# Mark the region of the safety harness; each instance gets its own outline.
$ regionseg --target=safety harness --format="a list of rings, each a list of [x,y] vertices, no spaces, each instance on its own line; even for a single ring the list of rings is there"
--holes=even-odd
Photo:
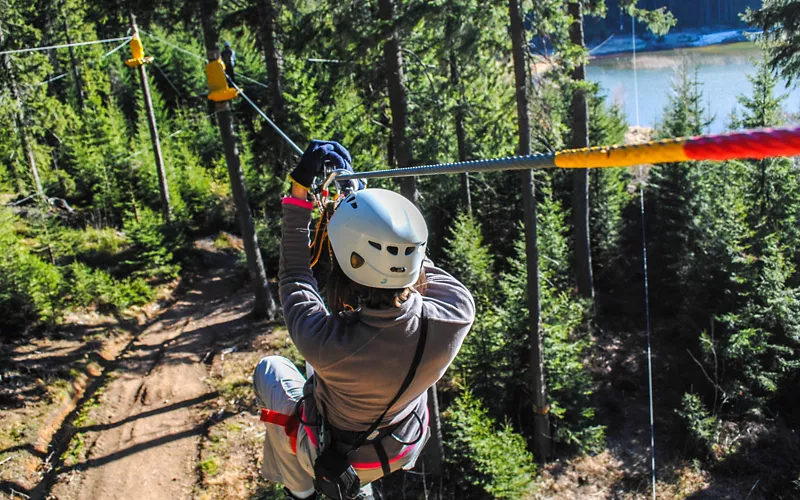
[[[264,408],[261,410],[260,421],[273,424],[284,427],[284,432],[290,438],[291,448],[293,453],[297,454],[297,435],[300,424],[299,419],[294,415],[288,415]]]
[[[411,366],[401,386],[396,394],[379,417],[371,424],[367,430],[362,432],[342,431],[332,426],[323,418],[324,425],[327,429],[330,439],[328,443],[322,444],[325,449],[334,445],[335,440],[350,448],[344,455],[348,455],[366,444],[374,446],[375,450],[380,462],[384,475],[388,475],[391,471],[389,458],[382,443],[382,439],[387,436],[392,435],[395,430],[413,416],[420,422],[420,434],[414,441],[408,442],[397,441],[404,445],[410,446],[419,442],[425,433],[424,425],[421,418],[413,412],[401,422],[379,429],[381,423],[388,412],[405,392],[413,381],[418,367],[421,361],[427,339],[427,323],[423,309],[420,320],[420,334]],[[305,417],[303,407],[304,397],[298,401],[294,414],[290,415],[267,409],[262,409],[260,420],[264,422],[284,427],[284,432],[290,439],[292,451],[297,454],[297,435],[300,425],[315,425],[301,420]]]

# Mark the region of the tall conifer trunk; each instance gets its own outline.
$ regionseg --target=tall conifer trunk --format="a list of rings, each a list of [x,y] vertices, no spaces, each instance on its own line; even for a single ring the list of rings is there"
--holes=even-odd
[[[539,277],[536,204],[533,170],[522,170],[521,175],[521,185],[523,197],[525,234],[527,277],[527,296],[529,312],[529,374],[534,407],[534,452],[538,461],[543,462],[550,456],[550,438],[549,409],[544,372],[540,294],[539,293]],[[518,145],[518,155],[527,155],[531,153],[531,130],[528,109],[528,74],[526,67],[527,48],[520,9],[519,0],[509,0],[510,31],[514,66],[519,138]]]
[[[70,46],[68,49],[71,63],[77,99],[80,111],[83,111],[85,108],[83,87],[83,83],[75,53],[74,47]],[[63,24],[65,39],[67,44],[72,44],[72,40],[69,31],[69,14],[64,4],[64,0],[61,0],[60,4],[61,8],[61,12],[64,18],[64,26]]]
[[[464,126],[464,109],[463,94],[460,88],[460,76],[457,57],[455,51],[451,50],[449,55],[450,61],[450,77],[451,83],[458,93],[459,97],[458,101],[454,114],[455,127],[458,151],[458,159],[461,163],[468,159],[467,153],[466,134]],[[462,200],[467,211],[471,212],[472,208],[469,173],[463,173],[461,176]]]
[[[395,27],[391,26],[388,31],[384,44],[385,71],[392,117],[391,124],[395,155],[398,167],[403,168],[413,166],[413,158],[410,141],[407,135],[408,111],[406,92],[404,81],[403,60],[399,36]],[[380,20],[389,25],[394,24],[394,0],[378,0],[378,12]],[[406,177],[401,180],[401,191],[404,196],[412,201],[416,202],[419,197],[415,177]]]
[[[260,24],[260,33],[267,69],[267,76],[269,91],[269,100],[274,120],[280,126],[285,113],[285,104],[281,81],[283,59],[277,45],[276,34],[277,11],[273,0],[260,0],[257,6]]]
[[[278,14],[274,0],[258,0],[257,7],[260,40],[264,54],[267,71],[268,95],[271,114],[274,121],[280,128],[285,126],[286,109],[281,80],[282,74],[283,59],[277,43],[277,18]],[[269,148],[276,153],[276,172],[280,175],[285,175],[279,169],[288,167],[291,153],[282,138],[271,128],[266,128],[265,132],[271,143]]]
[[[456,27],[456,9],[453,1],[448,1],[449,14],[446,29],[446,39],[451,45],[449,52],[450,83],[457,94],[457,102],[454,111],[454,121],[458,152],[458,161],[463,162],[467,160],[467,155],[466,132],[464,126],[465,115],[464,106],[464,92],[461,86],[460,70],[456,50],[451,46],[454,42]],[[461,178],[462,201],[467,211],[471,212],[472,208],[469,173],[462,173]]]
[[[578,290],[582,297],[590,298],[594,296],[589,224],[589,210],[588,169],[574,169],[572,173],[573,177],[573,212],[576,270]],[[571,103],[572,119],[572,134],[569,147],[576,148],[584,148],[589,146],[589,127],[588,104],[585,91],[582,86],[585,81],[585,62],[581,61],[572,72],[571,77],[574,85]],[[567,10],[573,21],[569,29],[570,44],[585,49],[584,38],[582,5],[578,2],[570,2]]]
[[[253,315],[273,320],[278,309],[270,291],[249,204],[235,136],[230,101],[222,101],[215,104],[220,132],[222,138],[230,180],[251,281],[255,297]],[[213,61],[219,58],[218,33],[216,26],[216,14],[219,0],[202,0],[201,19],[205,46],[208,60]]]
[[[6,74],[12,98],[15,102],[17,107],[17,112],[15,118],[17,129],[21,145],[27,161],[36,194],[41,198],[45,198],[36,162],[32,141],[27,134],[25,113],[21,98],[16,83],[16,75],[8,56],[3,54],[3,68]],[[0,24],[0,46],[4,45],[4,34],[2,24]]]

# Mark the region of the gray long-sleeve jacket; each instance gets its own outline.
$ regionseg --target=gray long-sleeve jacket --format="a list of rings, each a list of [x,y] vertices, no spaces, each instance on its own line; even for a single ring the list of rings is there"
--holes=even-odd
[[[420,317],[423,307],[428,325],[428,336],[423,357],[412,383],[387,414],[381,428],[400,422],[413,411],[423,419],[426,414],[426,392],[445,372],[458,352],[475,316],[474,301],[469,291],[458,281],[426,260],[425,264],[428,286],[424,296],[415,292],[400,308],[382,309],[361,308],[358,322],[349,323],[327,311],[310,268],[309,235],[310,209],[284,203],[279,279],[279,292],[289,333],[299,351],[315,369],[314,400],[323,403],[329,420],[334,427],[348,431],[364,431],[380,416],[399,389],[411,365],[420,332]],[[394,432],[402,441],[413,441],[420,431],[416,419],[410,418]],[[386,447],[390,458],[403,447]],[[371,456],[360,456],[357,460],[370,460]]]

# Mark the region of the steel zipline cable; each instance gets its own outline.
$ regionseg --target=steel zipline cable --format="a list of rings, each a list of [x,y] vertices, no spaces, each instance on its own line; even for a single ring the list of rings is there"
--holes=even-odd
[[[301,156],[304,151],[298,146],[270,118],[253,102],[241,88],[226,75],[227,80],[231,85],[256,112]],[[200,61],[207,62],[207,58],[201,56],[176,45],[156,35],[140,29],[138,31],[166,45],[171,47]],[[268,86],[244,74],[240,74],[241,77],[264,88],[269,88]]]
[[[226,75],[229,82],[255,111],[279,134],[299,155],[303,155],[303,150],[292,141],[264,112],[247,96],[241,88]]]
[[[718,161],[741,159],[761,159],[771,157],[788,157],[800,155],[800,127],[778,129],[763,129],[649,142],[641,144],[567,150],[555,153],[547,153],[450,163],[367,172],[359,172],[338,176],[338,180],[388,178],[431,175],[531,169],[551,169],[632,167],[643,164],[670,163],[707,160]]]

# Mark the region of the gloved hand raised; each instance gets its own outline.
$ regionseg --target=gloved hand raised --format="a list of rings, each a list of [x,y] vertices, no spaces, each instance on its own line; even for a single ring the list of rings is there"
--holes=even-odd
[[[344,169],[352,171],[351,160],[350,154],[343,146],[336,142],[330,141],[323,141],[313,140],[306,149],[297,165],[290,174],[290,178],[295,182],[309,190],[315,177],[322,175],[327,161],[332,169]]]

